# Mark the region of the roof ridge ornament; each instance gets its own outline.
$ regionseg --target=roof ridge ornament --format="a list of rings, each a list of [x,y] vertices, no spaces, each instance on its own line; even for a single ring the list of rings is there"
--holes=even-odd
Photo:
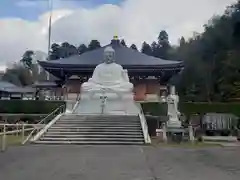
[[[120,45],[120,41],[117,35],[114,35],[112,40],[111,41],[111,45],[116,46]]]
[[[116,35],[114,35],[113,38],[113,40],[119,40],[118,36]]]

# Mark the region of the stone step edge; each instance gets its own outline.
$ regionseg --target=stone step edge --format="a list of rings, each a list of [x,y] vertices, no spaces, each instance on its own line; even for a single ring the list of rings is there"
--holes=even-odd
[[[89,138],[52,138],[42,137],[38,140],[42,140],[53,141],[51,140],[55,141],[53,140],[58,141],[84,141],[88,140],[93,141],[93,140],[100,141],[140,141],[144,140],[143,137],[133,138],[95,138],[91,137]]]
[[[56,121],[56,123],[110,123],[123,124],[127,123],[128,125],[128,123],[135,124],[140,123],[140,121],[126,121],[128,122],[122,121],[80,121],[76,120],[72,121],[58,120],[60,121]]]
[[[57,135],[47,134],[49,133],[46,134],[42,137],[46,138],[46,137],[50,138],[54,137],[53,138],[57,137],[62,138],[76,138],[80,137],[81,139],[81,137],[88,138],[95,137],[99,138],[97,137],[112,138],[117,138],[115,137],[120,138],[141,138],[144,136],[142,135],[118,135],[114,134],[108,135],[109,134],[104,135],[100,134],[90,135],[92,134],[86,135],[79,134],[75,135],[63,135],[55,134]]]
[[[62,126],[52,125],[54,126],[50,127],[50,129],[139,129],[142,127],[140,126],[135,126],[137,127],[133,126],[134,127],[128,126],[123,127],[119,126],[121,127],[109,126],[83,126],[79,127],[73,126]]]
[[[114,142],[100,141],[102,142],[96,141],[35,141],[31,143],[36,144],[47,144],[51,145],[52,143],[52,145],[57,144],[55,145],[65,144],[65,145],[67,144],[72,145],[76,144],[77,146],[77,144],[82,145],[143,145],[146,143],[142,142],[120,142],[116,141]]]
[[[126,126],[126,128],[130,127],[128,128],[137,128],[141,127],[140,123],[139,125],[104,125],[106,124],[102,125],[94,124],[95,125],[84,124],[86,125],[81,124],[83,125],[79,124],[75,125],[74,124],[68,125],[70,124],[55,124],[51,127],[64,127],[66,128],[71,127],[69,128],[74,127],[84,127],[82,128],[86,127],[90,127],[94,128],[98,127],[100,128],[109,127],[120,128],[118,127],[122,128],[120,127],[125,128]]]
[[[48,131],[45,133],[50,134],[54,134],[52,135],[57,134],[64,135],[64,134],[68,135],[66,134],[77,134],[75,133],[80,134],[78,133],[85,134],[92,134],[92,135],[96,134],[111,135],[142,135],[143,133],[141,131],[137,132],[121,132],[109,131],[111,132],[106,131],[90,132],[85,132],[87,131],[83,132],[79,131],[75,132],[67,131],[68,132],[64,131],[61,132],[57,131]]]
[[[114,132],[119,133],[126,132],[124,133],[128,132],[137,133],[142,133],[142,130],[140,129],[90,129],[92,128],[86,129],[68,129],[70,128],[66,129],[57,129],[59,128],[53,129],[49,128],[47,132],[60,132],[58,133],[64,132],[68,132],[73,133],[71,132],[80,133],[78,132],[87,133],[103,133],[101,132],[105,133],[107,132],[111,133]]]

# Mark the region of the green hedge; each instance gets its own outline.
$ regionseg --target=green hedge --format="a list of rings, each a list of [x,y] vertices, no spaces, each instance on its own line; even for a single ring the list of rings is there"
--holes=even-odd
[[[154,116],[158,116],[160,115],[164,116],[167,115],[167,104],[165,103],[160,103],[162,104],[156,103],[141,103],[142,108],[144,113],[146,114],[150,114]]]
[[[235,115],[240,116],[240,103],[185,103],[181,102],[180,104],[179,102],[179,111],[184,114],[188,116],[189,115],[198,113],[201,114],[214,112],[217,113],[231,113]],[[162,104],[156,103],[141,103],[143,110],[146,114],[149,113],[152,115],[167,115],[167,104],[165,103],[160,103]]]
[[[65,104],[65,102],[63,101],[52,101],[26,100],[0,100],[0,113],[16,113],[35,114],[48,114],[60,106]]]

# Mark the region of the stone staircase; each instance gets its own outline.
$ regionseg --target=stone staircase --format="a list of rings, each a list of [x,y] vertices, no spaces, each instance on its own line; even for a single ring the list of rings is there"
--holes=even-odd
[[[47,144],[117,144],[144,144],[144,138],[139,117],[137,116],[111,115],[105,116],[101,116],[87,115],[89,116],[69,114],[68,115],[64,115],[43,134],[38,140],[34,141],[34,143]]]

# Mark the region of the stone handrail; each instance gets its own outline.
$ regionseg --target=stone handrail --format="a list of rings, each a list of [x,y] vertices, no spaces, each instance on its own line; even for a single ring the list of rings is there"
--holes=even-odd
[[[145,116],[142,109],[141,105],[138,104],[138,106],[140,110],[139,116],[143,132],[145,143],[151,144],[149,143],[151,143],[151,139],[148,132],[148,126],[146,121]]]
[[[53,116],[57,114],[57,116],[62,113],[63,113],[65,105],[62,105],[56,109],[45,117],[38,123],[37,124],[37,125],[44,124],[45,124],[45,122],[48,118]],[[32,137],[34,133],[38,130],[39,130],[38,126],[37,128],[35,127],[32,131],[22,143],[23,144],[27,143]]]
[[[59,119],[60,119],[60,117],[64,114],[62,113],[59,114],[51,121],[43,128],[42,128],[40,132],[38,132],[35,136],[31,138],[31,141],[35,141],[39,139],[53,124]]]

